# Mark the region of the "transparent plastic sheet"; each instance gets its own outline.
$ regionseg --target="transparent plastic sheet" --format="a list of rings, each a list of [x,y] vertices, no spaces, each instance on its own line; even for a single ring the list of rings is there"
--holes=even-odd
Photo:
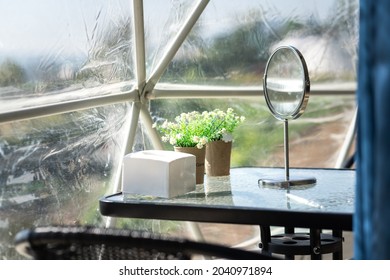
[[[103,107],[45,118],[1,125],[0,130],[0,252],[1,258],[19,258],[13,249],[13,236],[21,229],[38,225],[59,224],[103,224],[104,220],[98,209],[98,199],[102,196],[113,192],[118,182],[118,173],[129,126],[129,120],[122,117],[129,114],[130,106],[125,104]]]
[[[332,83],[353,83],[356,79],[357,48],[358,32],[358,11],[359,5],[357,0],[327,1],[314,0],[300,1],[254,1],[250,0],[234,1],[212,0],[209,4],[160,81],[166,83],[250,86],[261,85],[265,65],[274,48],[281,45],[293,45],[301,51],[307,62],[311,79],[313,84]],[[157,28],[153,21],[150,28]],[[159,53],[158,45],[153,53]],[[163,36],[167,27],[160,31]]]
[[[147,58],[146,69],[147,75],[150,75],[165,53],[184,22],[190,15],[197,1],[187,0],[161,0],[157,1],[151,0],[144,0],[145,41]]]
[[[13,236],[23,228],[46,224],[103,224],[103,219],[98,210],[98,199],[103,195],[111,192],[117,187],[120,165],[129,129],[130,104],[124,103],[23,121],[4,123],[0,125],[0,259],[20,258],[13,249]],[[119,0],[111,1],[20,1],[0,4],[0,112],[5,112],[126,92],[130,91],[135,84],[132,19],[132,2]]]
[[[0,84],[0,112],[4,112],[37,106],[118,93],[129,90],[134,84],[135,76],[133,64],[132,32],[132,8],[131,1],[118,0],[112,1],[79,1],[75,0],[50,2],[46,0],[26,1],[18,0],[1,4],[0,15]]]

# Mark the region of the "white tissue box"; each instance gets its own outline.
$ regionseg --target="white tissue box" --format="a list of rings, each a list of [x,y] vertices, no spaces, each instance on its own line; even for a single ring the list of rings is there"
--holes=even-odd
[[[128,154],[124,157],[122,173],[122,193],[148,195],[169,198],[187,193],[194,190],[196,185],[196,157],[190,154],[172,151],[154,150],[147,150]]]

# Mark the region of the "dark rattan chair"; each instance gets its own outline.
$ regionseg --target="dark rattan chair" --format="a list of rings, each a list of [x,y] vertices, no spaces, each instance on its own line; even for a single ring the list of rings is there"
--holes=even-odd
[[[255,252],[214,244],[204,243],[183,239],[171,238],[145,232],[122,229],[73,226],[66,227],[62,226],[51,226],[47,227],[39,227],[20,231],[15,237],[15,248],[21,254],[29,258],[51,260],[57,259],[68,260],[161,260],[193,259],[200,256],[204,256],[209,258],[228,259],[277,259],[272,257]]]

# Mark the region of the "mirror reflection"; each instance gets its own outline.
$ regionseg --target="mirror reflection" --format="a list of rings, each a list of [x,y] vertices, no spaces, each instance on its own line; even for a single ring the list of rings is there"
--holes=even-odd
[[[283,120],[296,118],[300,116],[305,108],[307,99],[306,95],[308,94],[310,85],[307,72],[302,55],[293,47],[288,46],[277,49],[270,58],[267,64],[264,79],[264,90],[267,103],[273,115],[277,118]]]

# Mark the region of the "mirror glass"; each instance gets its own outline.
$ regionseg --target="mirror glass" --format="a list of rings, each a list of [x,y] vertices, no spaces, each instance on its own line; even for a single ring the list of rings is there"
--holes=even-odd
[[[275,117],[282,120],[298,118],[303,112],[307,103],[310,86],[306,64],[302,56],[298,50],[290,46],[284,46],[275,50],[269,59],[265,70],[264,81],[264,92],[268,106]]]

